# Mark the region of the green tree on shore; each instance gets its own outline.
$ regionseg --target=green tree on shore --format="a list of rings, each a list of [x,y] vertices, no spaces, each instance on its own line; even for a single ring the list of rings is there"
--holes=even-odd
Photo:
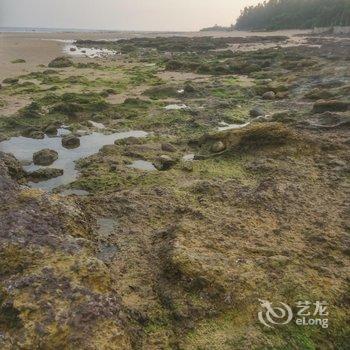
[[[238,19],[235,28],[239,30],[266,30],[289,29],[307,29],[315,27],[342,26],[350,26],[350,0],[269,0],[255,6],[250,6],[245,8]]]

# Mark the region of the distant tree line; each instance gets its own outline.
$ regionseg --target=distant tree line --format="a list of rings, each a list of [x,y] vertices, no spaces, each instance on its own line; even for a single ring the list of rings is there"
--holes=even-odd
[[[213,31],[220,31],[218,32],[227,31],[233,31],[235,29],[234,25],[229,26],[231,27],[220,26],[216,24],[217,25],[215,25],[211,27],[207,27],[200,30],[201,31],[205,32],[208,31],[208,32]]]
[[[350,0],[269,0],[255,6],[246,7],[242,12],[235,25],[235,29],[242,30],[266,30],[289,29],[307,29],[315,27],[346,26],[350,26]]]

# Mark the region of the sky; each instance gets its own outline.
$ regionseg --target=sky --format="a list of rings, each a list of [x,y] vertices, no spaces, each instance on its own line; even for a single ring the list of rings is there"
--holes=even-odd
[[[180,31],[198,30],[204,27],[211,26],[216,24],[228,26],[239,16],[241,9],[248,5],[255,5],[262,0],[0,0],[0,27],[27,27],[89,29],[132,30],[169,31],[175,30]]]

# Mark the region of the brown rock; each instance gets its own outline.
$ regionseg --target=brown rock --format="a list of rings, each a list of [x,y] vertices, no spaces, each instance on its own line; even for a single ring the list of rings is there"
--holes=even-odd
[[[33,154],[33,160],[34,164],[47,166],[51,164],[58,159],[58,154],[56,151],[48,149],[43,149]]]
[[[71,149],[76,148],[80,146],[80,141],[79,137],[72,135],[68,135],[62,138],[62,146],[66,148]]]
[[[50,168],[41,168],[43,169],[39,169],[29,174],[28,177],[31,181],[36,182],[38,182],[48,180],[57,177],[62,176],[64,172],[62,169]]]

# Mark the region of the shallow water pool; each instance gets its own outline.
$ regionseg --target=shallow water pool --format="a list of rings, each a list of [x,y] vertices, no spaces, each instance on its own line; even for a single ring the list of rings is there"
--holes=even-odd
[[[21,136],[12,138],[6,141],[0,142],[0,151],[7,153],[12,153],[17,159],[25,164],[24,169],[29,172],[37,170],[45,167],[32,164],[33,153],[41,150],[47,148],[58,152],[58,159],[48,167],[53,168],[64,169],[64,175],[49,180],[36,183],[28,183],[32,187],[47,190],[51,190],[59,186],[68,184],[74,181],[78,175],[78,171],[75,167],[75,161],[97,153],[103,146],[113,144],[115,140],[124,139],[130,137],[146,137],[147,133],[143,131],[129,131],[110,134],[106,134],[95,132],[80,137],[80,147],[73,149],[67,149],[62,146],[61,137],[49,137],[47,136],[43,139],[32,139]]]

